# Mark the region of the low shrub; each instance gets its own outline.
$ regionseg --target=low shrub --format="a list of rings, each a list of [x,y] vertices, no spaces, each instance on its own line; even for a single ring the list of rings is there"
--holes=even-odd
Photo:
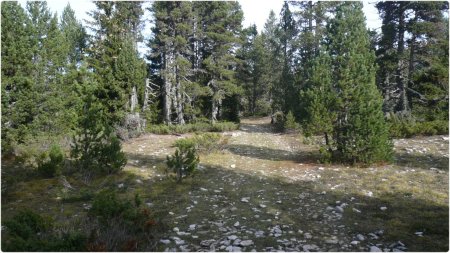
[[[294,131],[299,129],[300,127],[301,126],[297,123],[293,114],[290,110],[289,113],[286,115],[284,123],[283,128],[285,131],[288,130],[294,130]]]
[[[409,138],[415,136],[427,136],[439,134],[440,135],[447,135],[449,128],[448,121],[442,120],[428,121],[422,122],[418,122],[411,120],[400,120],[396,119],[389,122],[390,126],[390,136],[394,138]]]
[[[40,174],[47,177],[52,177],[60,174],[64,165],[65,155],[61,148],[57,145],[53,145],[50,149],[51,150],[43,152],[38,158],[37,161],[38,166],[37,169]]]
[[[182,178],[188,176],[194,172],[197,167],[199,162],[199,158],[195,148],[191,146],[192,147],[186,146],[180,147],[182,148],[177,148],[173,156],[167,156],[166,162],[169,168],[173,170],[173,172],[177,174],[177,182],[181,182]]]
[[[192,132],[219,132],[230,131],[235,130],[239,128],[239,124],[231,122],[217,122],[214,124],[209,123],[200,121],[195,123],[182,125],[147,125],[147,132],[158,134],[182,134]]]
[[[188,138],[178,139],[180,140],[175,141],[174,146],[180,149],[186,149],[193,148],[197,151],[201,153],[210,153],[221,148],[226,141],[220,134],[214,133],[206,133],[202,134],[197,134],[192,137]]]
[[[6,233],[5,240],[2,240],[2,250],[7,251],[86,251],[87,236],[79,232],[68,232],[58,235],[53,231],[54,226],[50,219],[47,219],[29,210],[21,211],[11,219],[4,222],[6,229]]]
[[[113,217],[119,216],[121,214],[126,210],[131,208],[131,203],[127,202],[120,201],[117,196],[115,192],[107,190],[104,190],[97,195],[93,200],[92,207],[89,211],[90,214],[101,218],[101,220],[105,221]]]
[[[87,189],[80,189],[79,191],[62,196],[62,201],[66,203],[69,203],[83,201],[88,201],[93,199],[94,195],[94,194],[91,190]]]

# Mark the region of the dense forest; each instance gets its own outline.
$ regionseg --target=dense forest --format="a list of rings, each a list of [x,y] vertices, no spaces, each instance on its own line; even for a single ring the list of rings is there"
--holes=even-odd
[[[17,2],[3,1],[1,5],[1,138],[2,160],[28,161],[46,178],[80,172],[84,181],[89,182],[100,175],[109,175],[122,170],[128,161],[121,144],[144,133],[179,134],[190,132],[220,132],[238,129],[241,118],[270,116],[274,131],[285,132],[292,130],[306,137],[315,136],[320,139],[320,161],[365,165],[393,161],[393,138],[425,135],[448,134],[449,106],[449,39],[448,2],[432,1],[428,2],[398,1],[377,2],[376,7],[383,26],[378,30],[367,29],[362,2],[285,1],[279,14],[271,12],[261,32],[256,26],[242,27],[244,15],[239,2],[211,1],[156,1],[147,5],[142,2],[107,1],[94,3],[96,8],[90,12],[90,21],[81,22],[69,4],[62,13],[53,13],[44,1],[28,1],[25,8]],[[199,160],[194,148],[182,143],[174,156],[167,158],[167,165],[175,170],[179,181],[197,167]],[[104,215],[101,205],[111,200],[118,213],[128,209],[118,203],[115,197],[106,192],[94,204],[93,212]],[[67,246],[29,246],[7,250],[84,250]],[[137,211],[129,211],[134,223],[143,215]],[[149,37],[143,36],[144,29],[151,29]],[[150,20],[143,17],[145,13],[151,14]],[[14,240],[7,246],[21,244]],[[136,195],[135,205],[139,207],[139,199]],[[89,250],[100,251],[104,249],[94,247]]]
[[[241,116],[288,114],[298,122],[306,133],[324,133],[330,149],[345,149],[346,143],[357,141],[372,130],[380,138],[386,130],[384,117],[393,124],[391,133],[395,136],[445,132],[448,119],[448,19],[446,2],[379,2],[376,6],[382,20],[381,31],[366,30],[362,7],[360,3],[314,2],[285,2],[279,15],[271,13],[262,32],[258,33],[256,26],[242,28],[243,14],[238,2],[155,2],[148,10],[152,15],[151,38],[144,39],[142,35],[144,10],[141,2],[95,2],[96,8],[90,14],[92,21],[85,28],[68,5],[60,16],[51,12],[45,2],[28,2],[25,10],[17,2],[4,2],[2,13],[2,153],[12,152],[15,146],[46,135],[72,135],[82,126],[86,111],[98,106],[97,124],[108,126],[123,139],[158,124],[181,125],[203,122],[231,121],[238,122]],[[138,42],[147,44],[147,53],[142,58],[138,51]],[[343,140],[344,136],[352,136],[353,140]],[[370,124],[363,127],[360,121]],[[369,145],[368,138],[363,145]]]

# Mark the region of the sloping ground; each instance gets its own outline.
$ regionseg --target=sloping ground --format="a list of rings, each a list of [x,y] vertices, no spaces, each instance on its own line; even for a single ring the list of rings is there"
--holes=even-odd
[[[199,170],[195,175],[178,184],[165,171],[165,156],[174,152],[172,145],[176,139],[188,136],[148,135],[124,143],[124,150],[128,156],[128,163],[123,173],[92,182],[91,187],[98,189],[108,186],[118,189],[121,195],[132,197],[137,192],[152,210],[163,232],[157,235],[158,245],[156,250],[165,251],[333,251],[367,251],[371,250],[396,251],[448,251],[448,136],[438,136],[395,140],[396,158],[394,164],[359,168],[336,165],[331,166],[318,163],[318,146],[306,145],[301,137],[295,134],[281,134],[272,132],[269,117],[242,120],[240,131],[223,133],[231,138],[222,151],[202,156]],[[81,201],[70,203],[58,201],[61,191],[52,180],[37,179],[18,183],[2,203],[2,218],[9,217],[18,209],[28,207],[64,220],[83,217],[91,201]],[[77,189],[82,185],[68,178]]]

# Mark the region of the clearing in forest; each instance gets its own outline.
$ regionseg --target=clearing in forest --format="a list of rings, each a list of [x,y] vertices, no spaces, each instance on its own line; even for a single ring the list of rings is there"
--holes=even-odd
[[[175,140],[193,135],[187,134],[181,136],[148,134],[124,143],[123,148],[128,158],[128,163],[124,170],[118,174],[94,180],[88,187],[96,192],[109,187],[117,190],[120,196],[131,198],[137,193],[152,211],[159,228],[154,240],[159,251],[339,251],[448,251],[448,136],[421,137],[395,140],[395,161],[391,164],[361,168],[342,165],[329,165],[317,163],[319,146],[295,133],[285,134],[273,132],[269,118],[243,119],[239,130],[222,134],[227,142],[220,151],[200,156],[199,170],[192,177],[186,178],[179,184],[165,172],[165,156],[173,153]],[[90,198],[61,201],[62,191],[57,179],[33,178],[7,185],[7,194],[2,194],[2,220],[9,218],[23,208],[30,208],[41,214],[46,214],[61,222],[74,223],[76,219],[83,220],[93,202]],[[67,179],[75,189],[86,188],[81,182],[68,175]],[[9,174],[8,162],[2,165],[2,178],[14,178],[14,174]]]
[[[242,119],[240,130],[222,134],[229,139],[222,151],[201,156],[200,170],[191,178],[185,179],[180,185],[166,178],[163,172],[165,156],[174,152],[172,144],[176,139],[186,137],[149,135],[133,140],[123,146],[130,160],[126,170],[149,180],[145,190],[148,203],[167,227],[166,232],[161,235],[159,250],[196,251],[200,250],[215,251],[233,251],[242,250],[273,251],[277,250],[292,251],[364,251],[371,250],[448,251],[448,136],[423,137],[395,140],[395,160],[394,164],[361,168],[339,165],[328,165],[318,164],[318,146],[304,144],[304,140],[297,134],[273,133],[269,118]]]

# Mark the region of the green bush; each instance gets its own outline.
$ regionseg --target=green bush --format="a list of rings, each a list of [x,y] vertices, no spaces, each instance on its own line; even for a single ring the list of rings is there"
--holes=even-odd
[[[297,123],[293,114],[290,110],[289,112],[286,116],[284,123],[284,130],[296,130],[300,128],[300,125]]]
[[[47,177],[52,177],[61,174],[62,169],[64,164],[65,155],[61,148],[57,145],[53,145],[50,149],[51,150],[43,152],[38,158],[37,161],[38,166],[37,169],[40,174]]]
[[[62,196],[62,201],[66,203],[69,203],[83,201],[88,201],[93,199],[94,195],[94,194],[91,190],[87,189],[80,189],[80,190],[74,193],[72,193],[69,195]]]
[[[220,134],[214,133],[206,133],[202,134],[197,134],[192,137],[180,139],[175,141],[174,146],[180,149],[188,150],[187,149],[193,148],[197,151],[203,153],[209,153],[220,148],[223,143],[221,140],[222,136]]]
[[[421,122],[417,122],[413,120],[409,119],[398,119],[394,118],[394,119],[390,121],[390,136],[394,138],[409,138],[415,136],[423,136],[438,135],[436,134],[443,135],[448,135],[448,121],[442,120],[438,120]]]
[[[182,178],[192,174],[197,167],[199,160],[195,147],[184,146],[180,148],[177,148],[173,156],[167,156],[167,161],[166,162],[169,168],[173,170],[177,175],[177,182],[181,182]]]
[[[2,250],[7,251],[86,251],[87,236],[86,236],[79,232],[68,232],[60,235],[56,235],[53,230],[54,226],[51,220],[45,218],[29,210],[22,210],[11,219],[3,222],[6,228],[6,235],[2,239]]]
[[[131,208],[131,204],[128,202],[124,202],[119,200],[115,192],[108,190],[104,190],[95,197],[93,201],[92,207],[89,211],[90,214],[101,218],[101,220],[105,221],[109,219],[120,215],[126,210]]]
[[[231,122],[217,122],[213,124],[201,121],[195,123],[182,125],[147,125],[147,132],[158,134],[181,134],[193,132],[219,132],[230,131],[235,130],[239,128],[239,124]]]
[[[4,222],[4,224],[7,228],[9,233],[13,236],[22,238],[26,240],[36,236],[36,234],[44,232],[52,225],[49,222],[39,215],[30,210],[22,210],[10,220]]]

